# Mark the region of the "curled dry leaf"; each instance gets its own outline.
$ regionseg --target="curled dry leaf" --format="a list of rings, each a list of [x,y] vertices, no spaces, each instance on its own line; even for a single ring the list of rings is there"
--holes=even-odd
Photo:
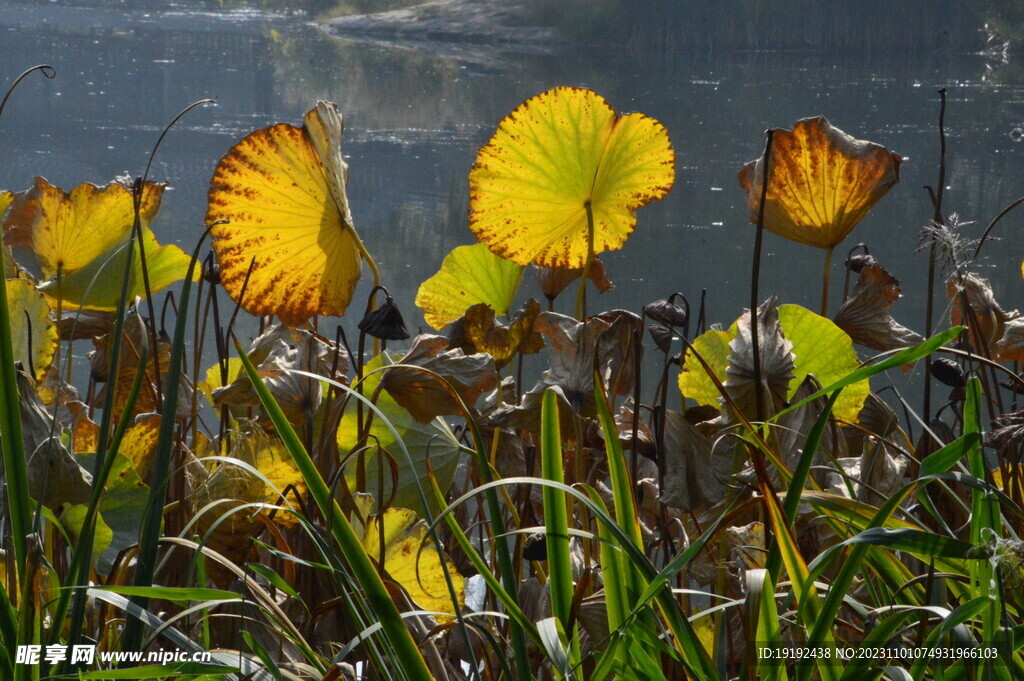
[[[770,171],[764,210],[764,228],[796,242],[827,249],[833,248],[842,241],[871,208],[899,179],[900,156],[875,143],[855,139],[819,116],[798,121],[791,130],[775,129],[772,142]],[[756,161],[748,163],[739,173],[740,185],[746,193],[750,220],[756,225],[761,201],[764,156]]]
[[[552,303],[564,289],[580,279],[584,268],[555,268],[531,265],[532,272],[545,297]],[[599,257],[595,255],[588,273],[588,277],[600,294],[614,289],[614,285],[607,277],[605,266]]]
[[[410,337],[400,310],[390,294],[386,294],[385,301],[376,309],[365,315],[358,325],[359,330],[379,339],[396,341],[405,340]]]
[[[248,354],[249,358],[291,423],[298,425],[306,423],[311,414],[318,408],[322,397],[321,381],[293,373],[298,369],[343,382],[352,362],[344,348],[335,346],[319,336],[308,331],[277,325],[254,340]],[[210,394],[214,404],[234,406],[259,406],[260,402],[247,376],[240,370],[240,363],[233,366],[229,363],[229,379],[234,368],[234,380],[222,387],[212,387],[208,380],[219,382],[219,367],[214,367],[207,375],[207,382],[212,388]]]
[[[780,325],[776,298],[773,296],[759,307],[757,318],[758,330],[757,339],[760,357],[760,377],[756,376],[753,358],[752,316],[749,311],[738,320],[736,337],[729,343],[730,352],[724,385],[734,403],[748,419],[760,420],[756,412],[757,392],[761,391],[764,410],[763,418],[769,418],[787,405],[789,385],[794,376],[795,358],[792,352],[793,343],[785,338]]]
[[[618,115],[603,97],[590,90],[560,86],[529,99],[502,120],[492,139],[481,149],[470,173],[470,230],[495,253],[523,265],[533,262],[548,267],[583,268],[589,254],[621,248],[636,224],[636,209],[667,194],[674,181],[674,153],[665,126],[641,114]],[[588,248],[588,213],[593,216],[592,249]]]
[[[522,275],[522,266],[497,256],[481,244],[456,247],[444,258],[440,270],[422,284],[416,295],[415,304],[423,309],[425,320],[434,328],[439,330],[464,315],[468,308],[481,302],[491,307],[498,316],[506,314],[514,301]]]
[[[1005,321],[1003,332],[995,346],[995,359],[1002,361],[1024,361],[1024,318],[1016,317]]]
[[[998,356],[999,351],[999,341],[1004,338],[1007,322],[1020,316],[1016,310],[1009,313],[1003,310],[995,299],[992,289],[987,281],[973,274],[967,274],[961,281],[954,275],[947,282],[947,295],[951,300],[950,321],[953,326],[963,324],[970,327],[969,336],[972,348],[990,358]],[[964,320],[964,302],[971,310],[971,315]],[[1008,349],[1013,346],[1008,343],[1002,346]]]
[[[482,303],[471,306],[461,318],[455,321],[450,330],[448,338],[450,345],[461,349],[467,354],[482,352],[491,355],[498,369],[505,367],[520,351],[524,354],[535,354],[544,347],[544,340],[534,329],[536,319],[541,310],[538,302],[531,298],[513,315],[507,325],[497,321],[494,310]]]
[[[458,402],[437,377],[446,381],[468,407],[473,407],[480,395],[497,387],[498,376],[493,357],[484,353],[467,355],[460,349],[449,349],[448,340],[442,336],[424,334],[416,337],[410,350],[395,366],[384,371],[381,384],[398,404],[409,412],[416,420],[425,425],[442,415],[460,415],[464,413]],[[438,376],[434,376],[413,367],[420,367]]]
[[[644,306],[643,310],[647,317],[669,328],[687,328],[690,310],[688,301],[681,293],[675,292],[665,299],[654,301]]]
[[[664,487],[662,491],[662,502],[685,512],[695,512],[710,507],[723,499],[727,488],[731,463],[726,456],[712,456],[712,441],[676,411],[668,410],[665,414],[664,457]]]
[[[364,251],[355,229],[345,188],[349,171],[341,152],[343,121],[336,104],[321,101],[306,114],[302,128],[283,123],[253,132],[241,140],[220,160],[210,183],[207,224],[228,220],[211,228],[212,245],[220,271],[221,282],[234,301],[254,316],[277,315],[283,323],[296,326],[315,315],[343,315],[350,303],[359,277]],[[252,273],[246,285],[246,278],[253,261]]]
[[[809,433],[822,414],[827,399],[823,396],[779,418],[778,428],[773,431],[784,463],[792,471],[800,461]],[[814,467],[828,464],[831,459],[846,456],[846,439],[833,418],[829,418],[812,460],[811,477],[824,485],[825,481]],[[801,401],[820,390],[822,385],[812,376],[807,376],[793,396],[793,402]],[[773,480],[776,489],[782,489],[777,478]],[[772,475],[777,472],[772,468]]]
[[[573,432],[573,416],[593,417],[597,414],[594,399],[594,372],[598,373],[607,395],[629,395],[633,389],[635,374],[635,363],[643,349],[633,342],[642,336],[640,316],[624,310],[614,310],[589,318],[584,323],[558,313],[544,312],[537,317],[535,328],[547,338],[551,351],[548,368],[534,387],[523,396],[519,405],[500,405],[484,422],[489,426],[512,426],[534,431],[539,429],[541,400],[546,389],[552,389],[559,402],[559,414],[564,436],[570,437]]]
[[[848,334],[856,344],[879,351],[884,351],[916,345],[924,340],[922,336],[896,322],[889,313],[889,308],[900,296],[899,280],[886,271],[881,265],[874,263],[861,268],[852,295],[843,304],[833,319],[836,325]]]

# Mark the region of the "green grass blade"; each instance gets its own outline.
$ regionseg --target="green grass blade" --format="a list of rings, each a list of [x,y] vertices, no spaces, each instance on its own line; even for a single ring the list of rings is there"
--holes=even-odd
[[[236,351],[265,411],[270,418],[303,478],[309,491],[327,522],[328,527],[373,610],[379,618],[385,635],[395,652],[395,658],[408,678],[417,681],[430,681],[432,677],[421,653],[384,585],[372,561],[363,549],[362,544],[334,499],[329,488],[297,435],[242,348],[236,343]]]
[[[565,496],[555,487],[545,486],[542,491],[546,536],[549,587],[552,611],[562,630],[569,638],[569,662],[574,668],[579,660],[579,643],[572,622],[572,601],[575,592],[568,532],[568,514]],[[542,474],[545,479],[564,484],[564,469],[557,400],[556,394],[549,389],[544,395],[542,405],[540,451]]]

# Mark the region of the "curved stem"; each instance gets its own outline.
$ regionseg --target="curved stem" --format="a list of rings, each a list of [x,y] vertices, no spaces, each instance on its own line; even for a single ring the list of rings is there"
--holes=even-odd
[[[831,264],[834,247],[829,247],[826,252],[823,271],[822,288],[821,316],[828,317],[828,305],[830,278]]]

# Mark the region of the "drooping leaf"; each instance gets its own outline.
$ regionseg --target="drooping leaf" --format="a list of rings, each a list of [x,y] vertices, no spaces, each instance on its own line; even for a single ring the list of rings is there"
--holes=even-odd
[[[879,199],[898,181],[901,156],[877,144],[856,139],[831,125],[825,118],[820,116],[797,121],[792,130],[775,129],[771,149],[771,165],[764,211],[764,228],[791,240],[821,248],[832,248],[841,242]],[[739,181],[747,196],[748,209],[751,222],[757,224],[763,180],[763,157],[746,165],[739,173]]]
[[[349,169],[340,152],[343,119],[335,104],[321,101],[306,114],[302,128],[283,123],[253,132],[231,148],[219,162],[210,185],[207,224],[228,220],[210,230],[222,282],[231,297],[252,315],[276,315],[286,324],[296,326],[315,315],[343,315],[351,301],[363,258],[345,190]],[[245,279],[253,261],[252,273],[246,286]]]
[[[155,454],[161,418],[159,413],[140,414],[125,432],[119,451],[132,465],[136,472],[143,481],[148,485],[152,467],[152,461]]]
[[[1009,312],[1004,311],[995,299],[994,294],[988,282],[975,274],[969,273],[961,280],[954,275],[947,282],[947,296],[951,299],[950,318],[952,326],[963,324],[970,329],[969,335],[971,344],[976,352],[983,352],[989,357],[994,357],[998,350],[998,342],[1004,337],[1007,322],[1019,316],[1016,310]],[[964,319],[964,306],[969,308],[970,318]]]
[[[785,339],[792,343],[793,365],[793,376],[789,381],[786,399],[790,401],[806,375],[811,374],[823,385],[828,385],[858,368],[859,363],[850,338],[831,321],[797,305],[780,305],[778,309],[779,326]],[[727,331],[709,330],[694,340],[693,346],[709,365],[722,383],[726,383],[728,379],[730,344],[737,336],[737,322]],[[679,377],[679,387],[685,397],[693,399],[702,405],[719,406],[720,394],[697,360],[687,351]],[[833,413],[842,420],[856,422],[861,408],[869,392],[868,380],[864,380],[848,386],[839,397]]]
[[[322,398],[322,386],[319,380],[292,373],[297,370],[309,372],[344,382],[346,373],[350,367],[350,359],[344,347],[335,347],[323,338],[308,331],[277,325],[254,340],[248,354],[249,359],[256,366],[274,398],[293,424],[304,424],[319,406]],[[236,372],[234,379],[226,385],[212,389],[210,395],[215,405],[244,406],[259,406],[259,400],[245,372]]]
[[[459,457],[460,447],[450,428],[439,418],[426,425],[420,424],[385,391],[381,390],[375,403],[398,434],[397,439],[380,417],[374,416],[369,428],[368,450],[366,454],[366,479],[376,481],[382,467],[384,483],[384,499],[390,498],[394,489],[392,506],[412,509],[422,514],[422,503],[415,487],[426,477],[428,456],[430,465],[442,490],[446,490],[451,484]],[[360,443],[358,414],[354,402],[350,402],[338,426],[337,439],[340,454],[343,459]],[[365,368],[366,376],[363,381],[363,394],[369,397],[374,394],[381,380],[380,371],[373,374],[373,370],[393,361],[385,352],[367,363]],[[350,488],[354,488],[355,466],[350,463],[344,471]],[[397,465],[397,486],[392,486],[391,465],[388,458]],[[402,451],[402,443],[407,449],[412,462],[407,460]],[[364,419],[370,418],[364,408]]]
[[[463,411],[455,398],[436,377],[411,367],[422,367],[436,374],[449,384],[468,407],[472,407],[483,392],[493,390],[498,385],[498,374],[492,357],[483,353],[467,355],[460,349],[449,349],[448,341],[444,337],[423,334],[414,339],[411,350],[397,363],[410,366],[400,366],[386,370],[382,379],[383,387],[399,405],[408,411],[416,420],[425,425],[442,415],[462,415]]]
[[[440,270],[421,285],[417,293],[415,303],[424,310],[425,319],[432,327],[439,330],[462,316],[469,307],[482,302],[491,307],[497,316],[506,314],[513,303],[522,275],[522,267],[511,261],[497,256],[481,244],[456,247],[444,258]]]
[[[58,345],[57,329],[50,319],[50,308],[45,299],[28,280],[20,279],[7,279],[6,285],[11,325],[11,337],[15,361],[22,362],[26,370],[41,382],[52,362]]]
[[[470,229],[495,253],[525,266],[531,262],[550,267],[583,268],[588,254],[588,205],[593,215],[593,253],[621,248],[636,224],[635,209],[667,194],[674,181],[674,153],[664,126],[641,114],[618,115],[598,93],[581,88],[557,87],[529,99],[503,119],[491,140],[481,149],[470,173]]]
[[[680,414],[672,409],[665,412],[664,457],[664,482],[662,500],[665,504],[689,512],[695,512],[721,501],[727,489],[730,464],[726,456],[712,456],[712,441]]]
[[[227,359],[227,376],[226,380],[222,380],[221,367],[219,362],[215,363],[206,371],[204,380],[198,383],[197,388],[201,390],[204,395],[211,404],[215,404],[212,395],[216,389],[236,383],[244,373],[244,369],[240,360],[234,356]]]
[[[540,305],[532,297],[514,314],[507,325],[497,321],[494,310],[482,303],[470,307],[462,317],[454,322],[449,332],[449,342],[452,346],[461,348],[467,354],[482,352],[492,356],[497,368],[505,367],[520,351],[524,354],[534,354],[544,347],[544,340],[534,329],[535,321],[540,311]]]
[[[358,325],[359,330],[364,332],[373,337],[385,340],[407,340],[410,336],[399,308],[390,294],[386,294],[384,303],[364,316]]]
[[[849,335],[854,342],[871,349],[884,351],[916,345],[924,340],[922,336],[896,322],[889,313],[889,309],[900,296],[899,280],[886,271],[881,265],[875,263],[862,268],[851,296],[843,304],[833,319],[836,325]]]
[[[535,330],[547,338],[551,350],[548,368],[530,391],[524,394],[518,404],[500,403],[482,422],[487,427],[514,427],[538,433],[543,395],[549,390],[556,396],[563,435],[573,437],[575,417],[595,418],[597,413],[594,398],[594,373],[598,374],[608,395],[628,395],[632,393],[635,376],[635,363],[641,360],[642,347],[633,342],[641,333],[640,317],[626,310],[614,310],[588,318],[584,323],[559,313],[545,312],[536,317]]]
[[[730,351],[724,384],[731,398],[748,419],[759,419],[756,410],[757,392],[761,390],[765,418],[770,417],[786,406],[789,385],[794,377],[795,367],[792,341],[786,339],[780,326],[779,312],[774,295],[759,307],[757,318],[758,329],[757,342],[760,352],[760,377],[756,375],[753,357],[754,339],[752,329],[752,318],[749,312],[736,321],[737,332],[729,344]]]
[[[380,516],[371,516],[365,526],[362,544],[368,555],[377,562],[386,573],[404,588],[414,603],[425,610],[449,613],[455,613],[441,564],[444,559],[458,597],[458,607],[464,606],[464,581],[449,559],[442,557],[437,548],[427,537],[427,525],[414,511],[402,508],[389,508]],[[383,558],[380,550],[383,539]]]

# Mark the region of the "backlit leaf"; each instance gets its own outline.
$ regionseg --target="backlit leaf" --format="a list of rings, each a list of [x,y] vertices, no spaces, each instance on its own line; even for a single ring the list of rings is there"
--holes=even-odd
[[[42,380],[53,360],[58,344],[58,337],[56,327],[50,320],[50,308],[45,299],[28,280],[20,279],[8,279],[6,283],[8,302],[10,309],[11,332],[13,344],[12,350],[15,361],[21,362],[37,380]]]
[[[81,269],[126,241],[134,221],[134,203],[131,189],[116,182],[101,188],[90,183],[80,184],[68,193],[37,176],[34,186],[24,197],[24,203],[9,215],[5,231],[13,233],[11,243],[23,243],[30,246],[47,279],[55,277],[58,271],[66,275]],[[143,191],[140,207],[140,221],[147,228],[159,210],[165,185],[147,181]]]
[[[219,162],[210,185],[207,222],[230,221],[212,228],[213,247],[221,272],[221,283],[237,303],[242,297],[243,287],[251,262],[255,260],[241,306],[253,315],[277,315],[284,323],[295,326],[315,315],[343,315],[349,304],[359,277],[362,258],[345,189],[349,169],[341,156],[342,117],[333,103],[320,102],[306,114],[302,128],[283,123],[253,132],[231,148]]]
[[[877,144],[856,139],[831,125],[825,118],[821,116],[799,120],[791,130],[775,129],[771,149],[771,165],[764,211],[764,228],[791,240],[821,248],[832,248],[841,242],[879,199],[898,181],[901,157]],[[763,180],[763,157],[746,165],[739,173],[740,185],[746,193],[750,220],[757,224]]]
[[[823,385],[828,385],[857,369],[860,364],[849,337],[831,321],[797,305],[782,305],[778,308],[780,325],[784,337],[792,343],[792,352],[795,358],[792,378],[789,382],[787,398],[791,400],[806,376],[811,373]],[[728,380],[729,354],[729,343],[737,337],[737,323],[726,332],[710,330],[693,341],[694,347],[714,371],[719,380],[724,383]],[[697,360],[687,351],[679,378],[679,386],[683,395],[703,405],[719,406],[720,394]],[[858,415],[869,392],[868,380],[852,384],[844,389],[834,408],[835,417],[857,423]]]
[[[588,254],[587,205],[591,207],[594,225],[593,244],[595,253],[621,248],[636,224],[635,209],[666,195],[674,181],[674,154],[665,126],[643,114],[618,115],[603,97],[590,90],[560,86],[529,99],[502,120],[493,138],[481,149],[470,173],[470,229],[495,253],[525,266],[531,262],[549,267],[583,268]]]
[[[859,272],[858,281],[852,293],[834,317],[834,322],[857,343],[871,349],[883,351],[912,346],[924,340],[922,336],[896,322],[889,313],[890,306],[900,297],[899,281],[880,265],[875,263],[865,267]]]
[[[423,609],[454,614],[455,610],[449,593],[440,560],[445,560],[458,597],[458,607],[464,605],[464,581],[450,560],[441,556],[432,542],[427,539],[427,525],[414,511],[402,508],[388,508],[383,515],[383,531],[380,516],[371,516],[365,530],[362,544],[368,555],[380,564],[387,573],[406,590],[413,602]],[[381,558],[381,540],[385,549]]]
[[[543,338],[534,329],[534,323],[541,309],[536,300],[530,298],[512,317],[507,326],[497,321],[493,309],[482,303],[470,307],[463,316],[454,323],[449,333],[449,342],[452,346],[460,348],[468,354],[483,352],[492,356],[496,365],[499,369],[505,366],[520,352],[524,354],[534,354],[544,347]]]
[[[511,261],[498,257],[481,244],[456,247],[444,258],[440,270],[421,285],[414,302],[424,310],[425,319],[434,329],[440,329],[462,316],[470,306],[480,303],[490,306],[498,316],[506,314],[513,303],[522,275],[522,267]]]

